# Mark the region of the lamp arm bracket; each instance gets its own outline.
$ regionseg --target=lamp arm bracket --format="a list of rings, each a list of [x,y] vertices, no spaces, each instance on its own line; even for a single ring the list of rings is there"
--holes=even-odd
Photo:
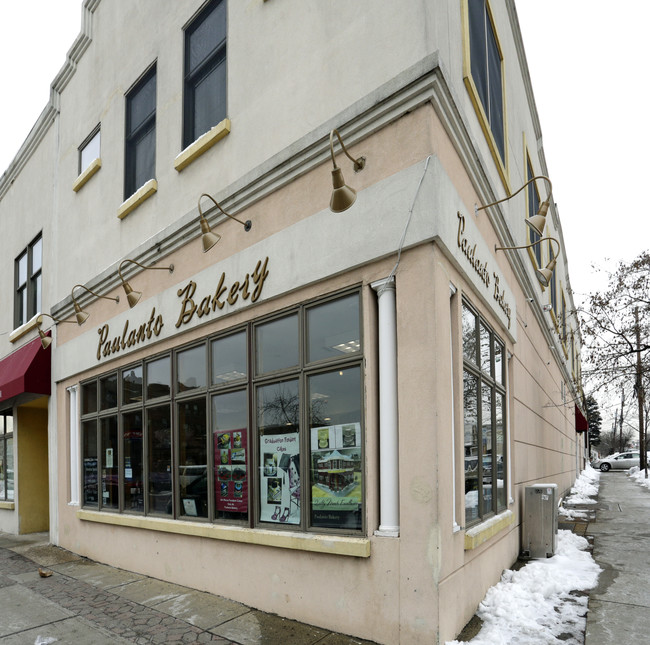
[[[135,264],[140,267],[146,270],[152,269],[159,270],[168,270],[171,274],[174,270],[174,266],[172,263],[168,266],[161,267],[155,266],[146,266],[132,259],[127,258],[122,261],[118,267],[118,273],[120,278],[123,283],[125,282],[124,278],[122,274],[122,267],[125,263],[129,262]]]
[[[119,296],[115,297],[103,296],[93,291],[84,285],[78,284],[72,288],[71,293],[72,301],[76,302],[74,295],[74,290],[79,287],[84,289],[93,295],[99,298],[107,299],[115,301],[117,303],[119,303]]]
[[[58,319],[54,317],[49,314],[43,312],[38,315],[37,322],[37,326],[40,327],[43,323],[43,319],[42,321],[43,316],[45,316],[49,318],[58,324],[59,323],[64,323],[77,324],[75,323],[77,322],[68,320]]]
[[[475,208],[475,212],[479,211],[508,200],[514,197],[532,182],[538,179],[542,179],[548,182],[549,186],[549,192],[548,190],[547,201],[550,197],[552,192],[552,184],[549,178],[543,175],[539,175],[532,178],[522,185],[517,191],[506,197],[486,205],[478,207],[477,205]]]
[[[205,216],[201,209],[201,200],[204,196],[211,200],[218,209],[225,215],[229,218],[243,225],[246,231],[250,230],[252,226],[252,222],[248,220],[244,222],[229,213],[225,211],[215,199],[210,195],[204,192],[199,198],[198,202],[198,206],[199,214],[201,219],[205,219]]]
[[[336,135],[344,153],[354,164],[354,171],[357,172],[361,171],[365,167],[366,159],[363,155],[357,159],[353,158],[348,152],[337,129],[333,129],[330,133],[330,153],[334,169],[338,168],[335,160],[334,151],[334,135]]]
[[[549,236],[541,238],[540,239],[532,243],[525,245],[520,246],[504,247],[500,247],[495,244],[495,251],[513,250],[530,248],[546,240],[553,241],[557,246],[557,251],[558,255],[555,257],[559,257],[561,251],[561,247],[559,242],[556,238]]]

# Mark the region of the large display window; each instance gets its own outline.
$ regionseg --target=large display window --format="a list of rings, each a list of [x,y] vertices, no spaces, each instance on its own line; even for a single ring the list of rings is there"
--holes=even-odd
[[[0,501],[14,501],[14,484],[13,419],[12,412],[4,412],[0,414]]]
[[[505,345],[475,310],[466,302],[462,303],[463,394],[464,456],[465,490],[465,523],[471,525],[507,507],[505,417]]]
[[[363,444],[363,359],[359,291],[344,294],[304,305],[113,371],[81,384],[83,505],[103,511],[155,515],[194,521],[231,522],[247,526],[271,526],[304,530],[358,532],[363,530],[364,471]]]

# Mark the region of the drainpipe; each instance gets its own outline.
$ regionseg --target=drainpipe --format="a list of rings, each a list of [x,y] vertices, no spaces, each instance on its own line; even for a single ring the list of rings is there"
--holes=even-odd
[[[391,277],[374,282],[370,286],[377,292],[379,315],[378,325],[379,347],[379,393],[380,459],[380,523],[375,535],[387,537],[399,537],[399,466],[397,375],[396,303],[395,278]]]

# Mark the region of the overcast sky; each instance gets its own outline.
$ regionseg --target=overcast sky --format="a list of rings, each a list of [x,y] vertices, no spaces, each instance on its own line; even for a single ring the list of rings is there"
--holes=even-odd
[[[649,56],[647,29],[650,22],[650,2],[643,0],[518,0],[516,4],[542,129],[546,161],[562,223],[572,287],[578,296],[603,285],[603,281],[592,273],[591,264],[602,265],[606,258],[628,261],[650,246],[650,217],[648,201],[641,188],[650,182],[648,155],[650,136],[645,70]],[[65,61],[65,56],[80,31],[82,0],[0,0],[0,58],[3,62],[3,99],[0,109],[0,174],[7,168],[49,99],[49,86]]]

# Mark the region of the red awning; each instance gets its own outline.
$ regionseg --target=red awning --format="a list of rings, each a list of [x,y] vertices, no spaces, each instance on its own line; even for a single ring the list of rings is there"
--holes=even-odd
[[[575,408],[575,414],[576,432],[584,432],[588,430],[588,423],[587,419],[580,409],[576,403]]]
[[[36,338],[0,361],[0,402],[4,401],[23,393],[50,395],[51,391],[51,348],[43,349],[40,338]]]

